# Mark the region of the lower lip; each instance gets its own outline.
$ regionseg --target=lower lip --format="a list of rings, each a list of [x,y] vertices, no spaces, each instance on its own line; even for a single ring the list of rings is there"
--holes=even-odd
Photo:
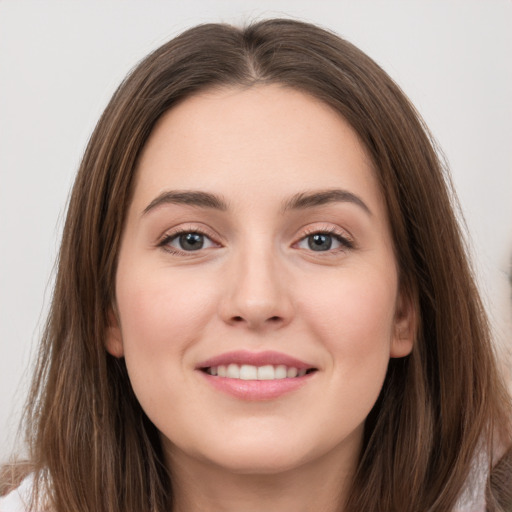
[[[270,380],[245,380],[213,376],[201,371],[202,374],[209,384],[218,390],[222,392],[243,400],[256,401],[271,400],[297,390],[304,386],[313,376],[316,372],[311,373],[300,377]]]

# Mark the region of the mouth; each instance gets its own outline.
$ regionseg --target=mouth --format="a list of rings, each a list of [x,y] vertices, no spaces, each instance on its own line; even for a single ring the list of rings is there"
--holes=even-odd
[[[195,367],[204,376],[206,381],[215,389],[233,396],[238,399],[254,401],[274,399],[300,389],[313,380],[314,374],[320,370],[315,366],[288,355],[273,351],[258,352],[242,351],[236,351],[223,354],[204,361]]]
[[[249,364],[241,364],[231,363],[227,365],[210,366],[199,369],[210,376],[233,379],[246,380],[268,381],[287,379],[294,379],[303,377],[317,371],[315,367],[305,368],[299,368],[295,366],[288,366],[283,364],[275,365],[270,364],[258,366]]]

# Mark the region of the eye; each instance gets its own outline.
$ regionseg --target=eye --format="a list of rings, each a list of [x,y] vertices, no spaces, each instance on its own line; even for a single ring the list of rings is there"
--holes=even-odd
[[[194,231],[189,231],[172,234],[163,239],[160,245],[169,250],[174,251],[191,252],[216,246],[216,244],[206,235],[202,233]]]
[[[349,249],[353,247],[352,242],[339,234],[327,232],[316,232],[308,235],[302,239],[297,243],[297,247],[301,249],[306,249],[317,252],[337,251],[338,250]]]

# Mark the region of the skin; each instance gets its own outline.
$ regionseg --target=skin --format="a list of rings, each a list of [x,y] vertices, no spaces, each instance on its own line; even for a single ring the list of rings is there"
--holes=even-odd
[[[148,416],[159,429],[173,481],[177,511],[340,511],[360,451],[364,422],[380,391],[390,357],[403,357],[413,349],[414,313],[406,295],[401,293],[386,207],[369,158],[353,129],[330,107],[303,93],[274,85],[212,90],[188,99],[167,113],[158,123],[141,154],[134,193],[123,234],[116,280],[116,301],[106,343],[109,353],[124,358],[135,393]],[[212,387],[196,366],[202,361],[232,350],[276,351],[304,360],[318,369],[300,389],[271,400],[253,401],[233,397]],[[199,191],[217,195],[224,201],[225,210],[198,205],[164,202],[155,206],[155,200],[168,191]],[[298,194],[333,190],[345,190],[362,201],[338,200],[301,208],[282,208]],[[205,232],[204,249],[184,251],[177,232]],[[314,251],[309,246],[313,233],[324,233],[332,243],[330,250]]]

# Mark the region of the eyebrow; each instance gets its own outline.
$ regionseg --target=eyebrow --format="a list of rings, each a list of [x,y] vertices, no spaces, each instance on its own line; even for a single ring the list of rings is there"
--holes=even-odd
[[[144,215],[158,207],[167,204],[181,204],[224,211],[228,209],[227,203],[219,196],[210,193],[199,191],[166,191],[158,196],[144,209],[143,214]]]
[[[295,195],[284,204],[283,211],[311,208],[337,202],[348,202],[356,205],[366,212],[368,215],[372,216],[372,213],[370,209],[362,199],[356,195],[346,190],[340,189],[329,189],[320,191],[300,193]]]
[[[346,202],[354,204],[358,206],[371,216],[372,212],[362,199],[356,195],[346,190],[340,189],[329,189],[312,192],[305,192],[296,194],[284,203],[282,211],[297,210],[311,208],[337,202]],[[211,193],[199,191],[165,191],[155,198],[143,211],[144,215],[164,204],[181,204],[223,211],[228,210],[227,202],[221,197]]]

